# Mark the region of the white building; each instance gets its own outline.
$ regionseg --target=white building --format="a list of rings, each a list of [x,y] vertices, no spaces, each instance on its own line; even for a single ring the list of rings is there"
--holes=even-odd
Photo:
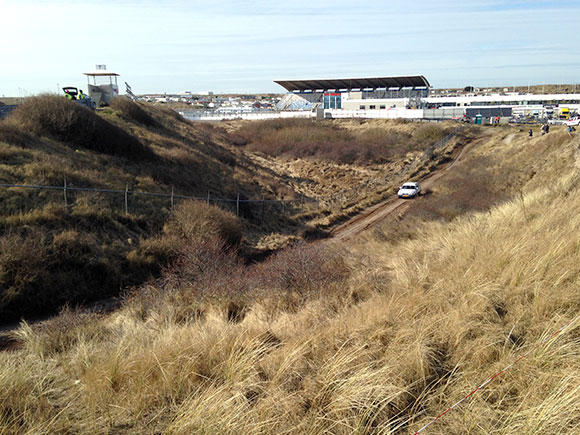
[[[278,105],[279,110],[293,109],[317,111],[318,117],[334,118],[355,117],[378,118],[446,119],[471,118],[480,115],[485,118],[533,117],[538,118],[564,117],[566,112],[580,112],[580,94],[554,94],[484,93],[474,93],[459,95],[450,95],[443,93],[432,96],[430,84],[424,76],[406,76],[398,77],[330,79],[314,80],[293,80],[275,81],[290,92]]]

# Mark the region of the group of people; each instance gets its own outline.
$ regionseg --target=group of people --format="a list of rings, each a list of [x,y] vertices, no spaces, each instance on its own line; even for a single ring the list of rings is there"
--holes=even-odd
[[[542,124],[541,130],[541,134],[544,135],[549,133],[549,128],[550,130],[549,124],[545,123],[547,124]],[[577,130],[572,126],[568,126],[567,130],[566,130],[569,136],[572,137],[572,133]],[[530,128],[528,132],[529,137],[533,137],[533,130]]]
[[[66,89],[64,90],[65,94],[65,97],[70,100],[82,100],[86,98],[86,95],[84,94],[82,89],[78,91],[78,94],[73,92],[70,91],[72,90]]]
[[[541,129],[541,134],[543,135],[549,133],[549,124],[545,123],[547,124],[542,124]],[[533,135],[533,130],[530,128],[528,132],[529,137],[532,137]]]
[[[543,135],[549,133],[549,125],[547,124],[542,124],[541,130],[541,134]],[[533,131],[531,127],[528,132],[529,137],[533,137]]]

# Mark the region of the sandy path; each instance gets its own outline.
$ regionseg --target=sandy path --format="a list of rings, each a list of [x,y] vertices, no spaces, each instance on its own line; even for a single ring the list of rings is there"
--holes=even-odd
[[[375,225],[397,210],[401,210],[408,206],[410,200],[400,199],[397,196],[387,199],[369,208],[359,215],[334,228],[330,233],[335,240],[345,241],[352,238]],[[424,191],[434,186],[438,180],[445,176],[449,170],[462,160],[466,152],[475,145],[471,143],[458,149],[451,157],[452,161],[445,166],[437,170],[427,177],[419,181]]]

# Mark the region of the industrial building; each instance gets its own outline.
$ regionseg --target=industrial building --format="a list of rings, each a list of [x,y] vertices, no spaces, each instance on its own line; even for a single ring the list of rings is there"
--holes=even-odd
[[[522,94],[514,92],[494,93],[467,92],[452,95],[432,94],[430,84],[424,76],[405,76],[397,77],[329,79],[309,80],[284,80],[274,82],[287,89],[288,93],[278,104],[279,111],[311,111],[324,118],[347,118],[351,117],[372,118],[399,118],[437,120],[450,119],[471,119],[477,117],[496,121],[522,118],[552,119],[567,118],[580,111],[580,93],[566,94]]]

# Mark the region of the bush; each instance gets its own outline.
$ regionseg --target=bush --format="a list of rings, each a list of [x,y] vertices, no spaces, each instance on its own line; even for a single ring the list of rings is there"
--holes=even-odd
[[[175,261],[164,272],[162,277],[146,284],[132,292],[125,305],[139,319],[154,319],[162,324],[167,321],[182,323],[202,319],[209,308],[218,308],[229,322],[242,321],[250,306],[258,301],[268,307],[267,311],[272,314],[282,310],[295,311],[307,301],[319,296],[325,291],[334,289],[334,284],[345,282],[350,272],[339,252],[321,244],[313,245],[299,244],[279,252],[262,263],[249,266],[244,265],[239,257],[216,238],[208,238],[204,240],[197,239],[183,246]]]
[[[118,127],[103,119],[86,107],[61,97],[47,95],[28,99],[16,108],[10,120],[23,129],[39,136],[48,136],[74,147],[81,147],[95,151],[136,159],[145,159],[153,157],[153,153],[135,137]]]
[[[162,323],[169,321],[179,324],[201,319],[209,306],[222,306],[227,313],[229,319],[239,321],[243,316],[246,296],[249,285],[246,279],[246,269],[237,254],[226,246],[223,241],[216,237],[194,238],[182,245],[169,266],[165,268],[162,277],[147,283],[132,291],[124,304],[137,318],[144,319],[153,318]]]
[[[332,283],[344,281],[349,273],[348,269],[342,257],[338,252],[319,244],[307,244],[301,243],[283,250],[272,256],[262,264],[256,266],[256,281],[259,287],[269,290],[290,291],[305,295],[322,288]]]
[[[124,97],[116,97],[111,100],[110,107],[117,112],[125,119],[131,122],[135,122],[150,127],[159,127],[159,123],[139,104],[132,101],[128,98]]]
[[[429,145],[433,145],[437,142],[442,139],[446,136],[446,132],[440,125],[436,124],[425,124],[417,128],[413,133],[413,137],[420,143],[424,143]]]
[[[435,137],[435,132],[431,130],[426,130],[418,134],[419,142],[413,138],[410,134],[378,127],[359,131],[350,131],[332,122],[315,122],[305,119],[281,119],[246,124],[237,131],[230,134],[230,141],[237,146],[247,146],[250,150],[260,152],[272,156],[285,156],[293,158],[314,157],[342,164],[363,163],[382,163],[392,158],[403,155],[412,150],[425,148],[433,143],[423,141],[424,136]],[[437,126],[437,131],[444,136],[443,130]]]
[[[96,239],[86,234],[82,235],[73,230],[62,232],[51,237],[40,230],[28,230],[21,233],[10,233],[0,237],[0,317],[6,319],[14,319],[20,316],[38,315],[55,309],[68,302],[77,303],[109,295],[118,290],[122,275],[121,270],[121,258],[111,257],[106,247],[99,245]]]
[[[175,209],[174,216],[165,224],[164,231],[167,236],[176,236],[180,238],[184,244],[188,244],[194,240],[209,240],[215,238],[222,240],[228,248],[238,246],[242,238],[243,227],[241,222],[236,216],[217,207],[209,205],[201,201],[187,201],[178,205]]]

